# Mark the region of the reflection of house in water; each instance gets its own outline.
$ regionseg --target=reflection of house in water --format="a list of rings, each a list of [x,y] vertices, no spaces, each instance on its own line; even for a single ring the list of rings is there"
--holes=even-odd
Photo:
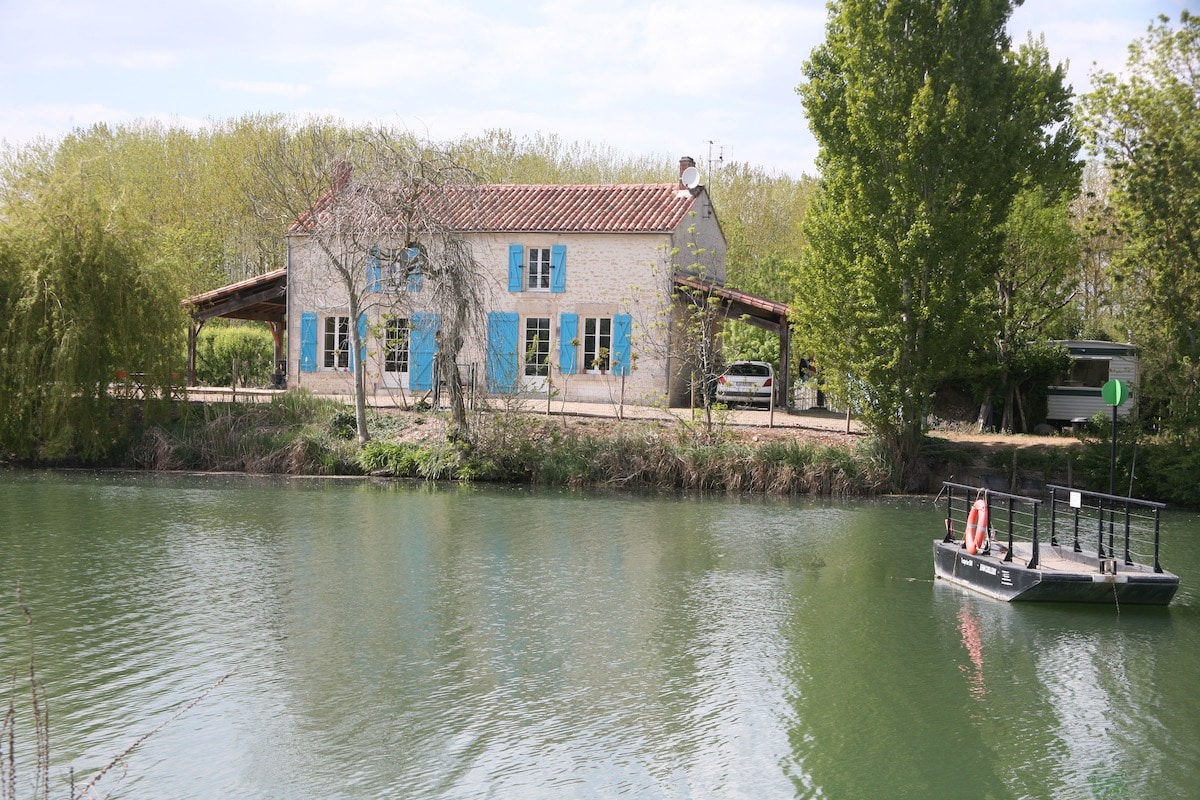
[[[1079,340],[1065,340],[1050,342],[1066,348],[1071,358],[1069,371],[1060,384],[1048,388],[1047,421],[1051,424],[1065,425],[1077,420],[1083,420],[1099,412],[1111,411],[1102,398],[1101,389],[1108,380],[1118,379],[1129,385],[1130,397],[1118,407],[1118,414],[1124,416],[1132,410],[1137,392],[1138,372],[1138,359],[1134,345],[1101,341]]]

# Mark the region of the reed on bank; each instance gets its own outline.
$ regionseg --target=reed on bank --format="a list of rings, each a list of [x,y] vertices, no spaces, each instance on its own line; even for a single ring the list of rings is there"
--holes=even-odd
[[[540,486],[633,488],[647,490],[842,496],[874,494],[888,487],[886,470],[867,440],[850,447],[795,438],[754,442],[739,436],[728,426],[705,426],[682,421],[611,420],[574,422],[509,408],[476,412],[470,443],[451,441],[444,436],[440,415],[434,412],[371,412],[372,441],[360,447],[354,439],[353,417],[344,404],[290,391],[265,404],[213,404],[184,407],[172,422],[149,427],[129,455],[129,466],[160,470],[218,470],[312,475],[363,474],[419,479],[526,483]]]

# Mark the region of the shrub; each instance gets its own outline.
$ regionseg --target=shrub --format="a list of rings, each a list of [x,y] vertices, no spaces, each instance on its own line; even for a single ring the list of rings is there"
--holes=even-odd
[[[208,385],[230,386],[232,382],[232,365],[235,359],[238,363],[238,386],[264,387],[269,385],[274,369],[274,343],[270,332],[261,327],[240,325],[206,328],[202,330],[197,341],[196,358],[196,377],[200,383]]]

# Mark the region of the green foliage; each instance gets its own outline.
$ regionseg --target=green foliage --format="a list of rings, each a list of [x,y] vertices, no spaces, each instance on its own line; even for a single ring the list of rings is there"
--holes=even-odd
[[[760,447],[737,442],[699,429],[696,436],[680,435],[678,431],[652,424],[621,427],[605,433],[573,432],[548,426],[541,435],[530,435],[537,451],[530,480],[540,485],[580,487],[591,486],[710,492],[753,492],[786,495],[808,494],[843,495],[872,493],[882,485],[880,475],[869,460],[852,451],[797,442],[767,444]]]
[[[1058,384],[1069,369],[1071,359],[1066,348],[1044,342],[1033,342],[1015,352],[1010,368],[1009,379],[1014,391],[1012,397],[1020,397],[1025,411],[1023,417],[1026,423],[1020,432],[1027,432],[1046,417],[1049,387]]]
[[[1200,449],[1175,435],[1146,435],[1142,427],[1133,420],[1125,419],[1118,422],[1118,443],[1115,476],[1115,492],[1193,508],[1200,508],[1200,485],[1195,478],[1200,472]],[[1082,444],[1075,467],[1081,485],[1104,491],[1108,490],[1111,447],[1111,415],[1097,414],[1080,434]]]
[[[326,426],[327,432],[335,438],[348,441],[354,438],[357,430],[355,413],[352,409],[338,408],[330,417]]]
[[[405,442],[389,442],[374,440],[366,444],[360,449],[355,461],[363,471],[369,474],[384,474],[396,477],[422,477],[422,465],[430,460],[425,447]]]
[[[335,401],[317,398],[304,391],[290,391],[276,396],[268,403],[238,404],[185,404],[176,417],[147,427],[140,440],[127,454],[129,466],[147,469],[174,470],[183,469],[293,474],[359,474],[356,462],[357,444],[330,434],[330,421],[345,410],[345,406]]]
[[[236,325],[204,327],[198,337],[196,353],[196,378],[202,384],[216,386],[231,386],[233,362],[237,362],[238,386],[266,387],[269,383],[274,369],[274,343],[270,332],[261,326]]]
[[[1200,417],[1186,412],[1199,394],[1192,365],[1200,359],[1200,207],[1196,189],[1200,181],[1200,18],[1184,9],[1175,27],[1162,15],[1130,47],[1126,70],[1120,75],[1102,72],[1094,76],[1095,89],[1081,102],[1081,114],[1088,137],[1107,165],[1112,179],[1110,224],[1121,242],[1112,254],[1111,269],[1123,331],[1131,332],[1141,351],[1140,413],[1165,429],[1192,429],[1191,436],[1200,436]]]
[[[129,433],[130,408],[116,407],[108,391],[118,372],[138,373],[146,392],[138,416],[163,413],[161,400],[179,380],[177,355],[183,327],[178,300],[165,276],[145,268],[137,242],[101,206],[68,187],[53,182],[41,188],[37,203],[10,205],[0,232],[0,264],[4,293],[0,305],[0,448],[23,460],[106,460]]]
[[[1031,181],[1056,196],[1077,179],[1075,132],[1067,122],[1069,99],[1062,68],[1050,69],[1044,48],[1033,43],[1014,52],[1005,31],[1012,4],[911,0],[833,0],[825,43],[815,49],[805,67],[806,82],[798,87],[820,148],[821,189],[804,221],[809,246],[802,257],[793,305],[798,349],[814,357],[828,386],[860,410],[864,420],[890,449],[899,471],[916,462],[934,389],[994,330],[993,315],[977,303],[986,297],[1000,263],[1002,239],[999,230],[1018,191]]]
[[[768,173],[761,168],[732,162],[709,176],[709,189],[727,240],[727,283],[745,291],[777,299],[781,289],[787,285],[795,269],[795,262],[806,245],[804,231],[800,224],[817,189],[817,181],[807,176],[799,178]]]
[[[723,360],[727,363],[737,360],[763,361],[775,365],[779,365],[780,343],[778,334],[735,320],[729,320],[722,331],[722,350]]]
[[[478,136],[464,137],[450,144],[449,151],[458,163],[467,165],[485,181],[495,183],[533,184],[538,183],[657,183],[674,181],[678,176],[677,163],[668,158],[640,157],[620,153],[610,146],[588,142],[569,142],[554,134],[538,133],[517,138],[511,131],[495,129]]]

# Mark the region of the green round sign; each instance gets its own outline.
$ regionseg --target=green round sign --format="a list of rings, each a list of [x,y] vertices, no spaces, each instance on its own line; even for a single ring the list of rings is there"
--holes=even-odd
[[[1102,398],[1107,405],[1115,407],[1119,406],[1125,402],[1129,397],[1129,386],[1124,382],[1116,378],[1105,383],[1102,388]]]

